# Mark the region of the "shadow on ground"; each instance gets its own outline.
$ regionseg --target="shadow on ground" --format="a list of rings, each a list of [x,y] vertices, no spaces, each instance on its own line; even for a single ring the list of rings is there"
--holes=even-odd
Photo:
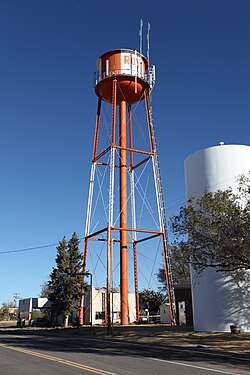
[[[204,361],[214,365],[227,364],[233,367],[240,365],[241,369],[249,369],[250,357],[250,334],[244,334],[236,335],[228,333],[196,333],[191,330],[186,328],[159,325],[157,326],[139,326],[115,327],[113,331],[113,335],[107,336],[107,332],[105,327],[92,327],[60,329],[36,329],[32,328],[16,329],[0,329],[0,341],[2,344],[9,345],[26,349],[58,353],[93,353],[103,356],[122,356],[145,357],[153,357],[161,360],[193,362],[192,363]],[[218,350],[225,347],[230,348],[242,346],[242,349],[235,353]]]

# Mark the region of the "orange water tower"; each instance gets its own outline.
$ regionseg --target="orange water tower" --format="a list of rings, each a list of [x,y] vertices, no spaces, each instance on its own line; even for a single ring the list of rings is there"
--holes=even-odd
[[[88,258],[91,251],[88,246],[91,240],[95,246],[99,241],[106,243],[105,261],[106,265],[107,294],[105,306],[106,312],[106,324],[110,324],[111,315],[110,298],[114,251],[115,244],[119,246],[119,261],[120,277],[119,281],[120,301],[120,321],[123,326],[131,321],[129,315],[129,277],[128,246],[132,248],[134,294],[135,298],[136,321],[140,321],[137,250],[138,246],[143,243],[143,248],[146,249],[145,242],[156,238],[160,239],[163,261],[165,269],[171,320],[175,322],[173,307],[173,294],[170,265],[170,256],[168,248],[166,219],[155,134],[152,117],[151,94],[155,79],[155,66],[149,68],[148,58],[135,50],[125,49],[118,49],[102,54],[97,62],[97,72],[94,85],[98,101],[89,191],[83,259],[83,272],[89,271]],[[154,193],[150,192],[151,198],[145,203],[140,205],[141,208],[147,205],[154,197],[157,207],[157,222],[156,226],[143,227],[136,221],[137,211],[135,199],[135,191],[136,187],[135,178],[135,172],[144,167],[150,162],[152,168],[151,177],[154,182]],[[134,136],[134,110],[140,103],[144,104],[145,122],[142,127],[140,136]],[[99,225],[100,220],[93,220],[93,211],[98,212],[98,196],[103,201],[106,212],[100,216],[104,223]],[[100,186],[105,177],[96,182],[97,167],[108,168],[108,178],[105,186]],[[144,138],[148,138],[148,146],[144,147],[139,142]],[[110,110],[110,115],[103,120],[103,114]],[[80,319],[82,323],[84,319],[82,308]],[[142,199],[143,194],[139,194],[137,199]],[[106,128],[106,133],[100,130]],[[135,147],[137,140],[139,147]]]

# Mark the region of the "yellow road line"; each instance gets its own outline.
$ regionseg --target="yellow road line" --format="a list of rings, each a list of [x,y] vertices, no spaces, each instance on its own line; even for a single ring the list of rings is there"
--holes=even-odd
[[[100,369],[92,367],[79,363],[66,360],[56,357],[37,352],[31,351],[32,350],[23,349],[8,345],[4,344],[0,344],[0,348],[1,347],[12,350],[22,353],[37,357],[55,362],[73,367],[91,372],[96,374],[103,375],[117,375],[117,374]]]

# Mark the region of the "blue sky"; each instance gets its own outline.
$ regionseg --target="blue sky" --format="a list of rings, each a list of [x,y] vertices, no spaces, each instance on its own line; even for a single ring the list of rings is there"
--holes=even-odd
[[[144,20],[144,43],[146,39],[146,22],[151,23],[151,62],[156,65],[157,81],[153,96],[153,110],[159,153],[167,214],[172,215],[185,201],[183,161],[189,154],[205,147],[216,145],[220,141],[230,144],[250,144],[249,110],[250,88],[250,2],[246,0],[177,0],[155,1],[149,4],[127,0],[122,7],[115,1],[51,0],[0,0],[0,169],[1,173],[0,196],[0,303],[12,300],[16,291],[23,297],[39,295],[41,284],[46,281],[54,263],[55,247],[12,253],[5,252],[57,243],[65,234],[68,239],[75,230],[80,237],[84,236],[88,187],[97,100],[92,83],[97,58],[104,52],[118,48],[139,49],[139,39],[138,34],[140,17]]]

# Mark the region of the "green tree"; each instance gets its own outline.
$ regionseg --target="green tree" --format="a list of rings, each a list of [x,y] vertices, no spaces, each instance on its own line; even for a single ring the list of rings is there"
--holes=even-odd
[[[149,289],[144,289],[140,292],[139,293],[139,297],[140,305],[143,309],[147,308],[151,314],[156,313],[154,314],[158,313],[161,304],[162,305],[166,300],[166,298],[164,294],[158,291],[157,293],[156,291]]]
[[[17,317],[17,309],[14,301],[10,301],[12,302],[4,302],[3,301],[2,306],[0,309],[0,320],[15,320]]]
[[[171,266],[173,283],[174,285],[179,284],[190,284],[190,253],[189,248],[186,243],[182,242],[171,246]],[[167,292],[166,277],[164,266],[158,270],[157,278],[161,285],[160,291]]]
[[[244,279],[245,271],[250,269],[250,189],[249,176],[242,176],[239,182],[238,194],[234,194],[231,189],[224,191],[218,191],[214,193],[205,191],[201,198],[198,199],[190,198],[185,207],[181,207],[179,214],[171,219],[172,232],[176,235],[176,242],[180,247],[184,247],[191,257],[191,264],[198,272],[202,272],[206,267],[216,267],[218,272],[223,272],[230,275],[237,280]]]
[[[67,326],[68,322],[68,315],[73,312],[79,310],[78,301],[81,299],[83,290],[85,286],[83,283],[83,277],[81,259],[81,255],[79,249],[79,240],[77,234],[74,232],[68,244],[65,237],[58,244],[56,262],[57,267],[53,268],[48,285],[49,292],[48,294],[49,298],[53,303],[53,305],[56,310],[58,315],[63,315],[64,322],[64,326]]]

